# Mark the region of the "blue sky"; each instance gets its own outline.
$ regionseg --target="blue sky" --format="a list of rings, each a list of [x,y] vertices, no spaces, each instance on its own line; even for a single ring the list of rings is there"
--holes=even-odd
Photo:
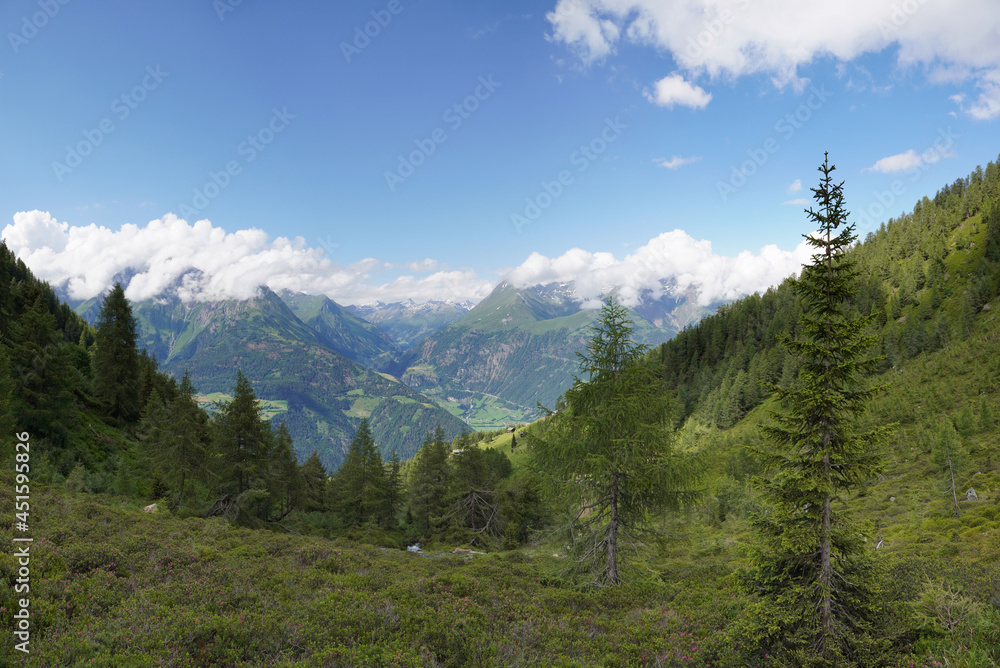
[[[1000,154],[1000,15],[993,0],[955,2],[846,0],[836,3],[638,0],[566,0],[442,3],[413,0],[271,3],[230,0],[84,3],[80,0],[15,0],[0,7],[0,93],[3,97],[0,209],[4,238],[38,274],[82,297],[101,289],[127,264],[144,276],[129,292],[137,299],[197,268],[203,285],[191,287],[192,299],[239,293],[254,282],[329,294],[340,301],[482,297],[502,275],[528,282],[599,276],[606,280],[651,282],[672,273],[712,298],[760,289],[794,269],[807,222],[802,210],[825,150],[830,151],[862,232]]]

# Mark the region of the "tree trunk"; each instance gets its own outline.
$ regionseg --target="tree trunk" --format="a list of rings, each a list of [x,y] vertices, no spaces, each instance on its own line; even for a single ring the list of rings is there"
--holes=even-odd
[[[948,463],[951,480],[951,490],[953,494],[954,503],[956,518],[960,518],[959,505],[957,499],[956,487],[952,462],[950,453],[950,449],[946,444],[947,463]]]
[[[183,468],[181,474],[180,488],[178,494],[177,499],[174,506],[174,510],[178,509],[182,501],[183,494],[185,483],[186,476],[186,472]]]
[[[606,571],[607,584],[612,585],[617,585],[620,581],[618,570],[617,557],[618,523],[618,485],[617,474],[612,474],[610,505],[610,518],[608,530],[608,557]]]
[[[822,514],[821,559],[820,584],[822,588],[821,597],[821,637],[819,641],[821,652],[825,652],[828,639],[832,640],[834,632],[833,626],[832,599],[833,574],[831,554],[832,541],[831,536],[831,499],[830,494],[826,493],[823,504]],[[829,469],[830,457],[828,452],[824,458],[824,465]]]

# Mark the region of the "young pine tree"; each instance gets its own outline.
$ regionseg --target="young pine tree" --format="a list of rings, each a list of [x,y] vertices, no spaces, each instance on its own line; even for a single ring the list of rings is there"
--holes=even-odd
[[[865,551],[858,529],[842,514],[852,493],[861,489],[880,469],[879,447],[892,425],[861,431],[858,424],[868,402],[883,389],[864,382],[878,361],[867,355],[876,338],[865,334],[867,318],[851,318],[849,302],[855,295],[858,271],[847,251],[856,238],[844,206],[843,183],[834,183],[828,157],[820,168],[820,187],[812,189],[819,210],[806,210],[815,233],[805,237],[816,251],[794,286],[803,307],[800,339],[784,339],[784,345],[802,362],[797,384],[789,388],[773,387],[784,408],[772,413],[772,424],[761,426],[768,445],[757,450],[769,476],[755,481],[769,509],[754,520],[760,536],[745,584],[757,598],[747,619],[746,637],[759,655],[766,653],[791,665],[843,666],[874,659],[884,650],[872,628],[880,616],[878,583],[871,554]]]
[[[982,432],[987,432],[992,430],[996,424],[994,415],[986,396],[982,396],[981,399],[979,415],[979,430]]]
[[[669,395],[653,365],[642,361],[646,348],[632,340],[633,327],[624,308],[611,297],[601,311],[585,352],[579,353],[584,380],[578,377],[565,395],[566,409],[549,415],[532,440],[532,459],[539,470],[544,471],[560,493],[568,494],[574,508],[580,509],[572,523],[570,536],[583,535],[574,545],[578,569],[591,575],[595,585],[616,585],[622,582],[623,559],[619,547],[626,541],[634,543],[652,535],[651,520],[656,513],[675,508],[696,497],[697,471],[692,461],[675,452],[672,425],[673,412]],[[584,508],[592,512],[583,518]]]
[[[955,518],[960,518],[960,509],[957,495],[956,474],[960,472],[964,465],[965,458],[959,434],[950,420],[943,420],[934,436],[932,451],[935,463],[946,478],[949,495],[952,499]]]
[[[123,423],[132,423],[139,419],[142,406],[140,402],[140,379],[139,356],[136,347],[136,323],[129,304],[120,283],[116,283],[102,304],[96,327],[96,347],[93,364],[97,393],[107,403],[110,415]]]

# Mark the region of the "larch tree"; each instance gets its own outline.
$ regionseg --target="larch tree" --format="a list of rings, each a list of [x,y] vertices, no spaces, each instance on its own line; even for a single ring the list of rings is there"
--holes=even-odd
[[[698,468],[693,460],[674,450],[672,398],[653,365],[644,361],[645,346],[632,341],[633,326],[624,307],[611,297],[602,309],[585,352],[579,353],[582,378],[575,377],[573,386],[565,393],[565,409],[552,413],[532,433],[531,455],[534,466],[545,474],[558,492],[567,496],[576,512],[570,527],[577,567],[591,576],[593,585],[604,586],[621,584],[624,564],[622,544],[633,546],[655,534],[651,520],[656,514],[675,509],[697,497]]]
[[[767,653],[791,665],[852,665],[863,656],[874,657],[885,649],[885,642],[872,630],[881,613],[876,562],[865,547],[860,528],[843,514],[852,496],[880,471],[880,447],[894,426],[885,425],[863,430],[860,423],[867,404],[884,388],[867,383],[865,377],[874,371],[879,360],[868,354],[877,338],[865,332],[870,318],[852,317],[851,300],[855,297],[859,274],[848,250],[856,239],[844,202],[843,183],[834,183],[828,156],[820,167],[820,186],[812,189],[817,208],[806,209],[814,233],[804,236],[815,252],[794,286],[802,307],[799,338],[784,337],[784,346],[801,362],[797,382],[789,387],[773,387],[781,406],[761,428],[767,445],[756,449],[768,475],[755,480],[768,509],[753,520],[760,537],[752,553],[752,567],[743,575],[748,591],[757,595],[747,619],[746,637],[760,655]]]
[[[97,393],[107,403],[110,415],[123,423],[132,423],[139,419],[141,410],[139,353],[136,348],[136,322],[121,284],[117,282],[102,304],[96,326],[96,348],[93,358],[93,364]]]

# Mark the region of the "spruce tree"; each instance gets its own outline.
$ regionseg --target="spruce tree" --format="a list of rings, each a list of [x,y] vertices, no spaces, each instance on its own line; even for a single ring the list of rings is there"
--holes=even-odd
[[[650,521],[654,514],[675,508],[696,497],[697,471],[690,460],[675,452],[672,426],[673,414],[671,399],[653,365],[642,361],[646,348],[632,340],[633,326],[624,307],[610,297],[599,315],[585,352],[579,354],[584,379],[577,377],[565,396],[566,409],[548,415],[542,428],[533,433],[531,454],[534,465],[547,474],[559,492],[568,494],[576,511],[571,530],[578,567],[592,576],[593,585],[616,585],[621,582],[624,562],[620,547],[625,541],[635,543],[654,535]]]
[[[162,480],[176,490],[174,509],[183,503],[185,492],[191,482],[206,482],[211,476],[209,456],[210,435],[207,417],[198,405],[188,372],[185,372],[177,396],[166,404],[162,440],[154,445],[153,456],[158,465]],[[151,391],[151,397],[160,397],[155,387]]]
[[[277,519],[281,519],[301,504],[303,495],[303,480],[300,473],[293,446],[293,440],[285,424],[281,423],[273,433],[274,441],[270,478],[272,500],[276,506]]]
[[[130,305],[119,282],[103,300],[96,327],[96,347],[93,364],[97,393],[107,404],[110,415],[124,424],[138,421],[142,407],[140,403],[140,382],[139,355],[136,348],[136,324]]]
[[[958,433],[949,420],[943,420],[939,426],[935,435],[932,450],[934,462],[945,476],[948,493],[952,500],[955,517],[960,518],[960,509],[957,494],[956,473],[960,473],[965,463],[964,449],[961,444]]]
[[[13,393],[14,383],[11,375],[9,350],[4,340],[3,334],[0,332],[0,434],[5,435],[4,443],[10,442],[7,437],[14,432],[14,415],[12,410],[13,402]],[[6,454],[6,446],[3,452]]]
[[[755,480],[769,510],[754,520],[760,538],[753,555],[753,568],[744,581],[756,600],[746,620],[745,636],[762,656],[765,652],[791,665],[850,665],[862,659],[873,659],[883,649],[871,628],[880,615],[876,569],[857,528],[843,515],[851,494],[858,491],[880,470],[879,449],[892,425],[862,431],[858,424],[868,402],[884,388],[867,384],[865,378],[879,362],[866,354],[877,340],[864,332],[870,318],[852,317],[849,301],[855,296],[858,272],[848,250],[856,238],[844,204],[843,184],[832,181],[833,166],[824,159],[819,187],[812,189],[818,210],[807,209],[811,228],[818,231],[805,237],[816,251],[794,286],[801,303],[800,339],[783,338],[785,347],[802,362],[797,384],[787,388],[773,387],[783,407],[771,413],[772,422],[761,427],[768,444],[756,450],[769,476]]]
[[[404,488],[401,469],[401,462],[397,452],[394,448],[390,460],[386,463],[385,486],[385,518],[384,525],[388,527],[395,527],[397,520],[397,516],[402,506]]]
[[[272,442],[269,423],[263,422],[255,394],[249,382],[241,371],[237,370],[236,382],[233,391],[233,398],[218,411],[215,422],[215,437],[217,449],[221,456],[223,484],[227,491],[241,494],[259,483],[258,476],[265,471],[270,457],[270,446]]]
[[[327,504],[325,503],[327,488],[327,473],[319,457],[318,453],[315,449],[308,459],[300,466],[300,475],[302,479],[303,491],[303,509],[310,512],[323,511]]]
[[[452,475],[451,467],[448,459],[449,455],[442,428],[438,426],[433,437],[428,432],[414,460],[409,483],[410,509],[415,523],[425,536],[430,536],[433,530],[438,527],[447,510],[447,496]]]
[[[991,431],[995,425],[995,419],[986,396],[982,396],[981,401],[979,415],[979,428],[981,432]]]
[[[371,519],[384,518],[385,474],[381,456],[375,444],[367,419],[363,419],[350,445],[345,459],[337,473],[334,482],[338,489],[341,516],[347,526],[357,526]]]
[[[45,306],[42,295],[38,295],[11,326],[11,341],[10,374],[14,382],[12,413],[19,426],[36,438],[47,438],[57,446],[67,445],[74,387],[80,382],[79,375],[69,362],[66,347],[60,344],[54,318]]]

